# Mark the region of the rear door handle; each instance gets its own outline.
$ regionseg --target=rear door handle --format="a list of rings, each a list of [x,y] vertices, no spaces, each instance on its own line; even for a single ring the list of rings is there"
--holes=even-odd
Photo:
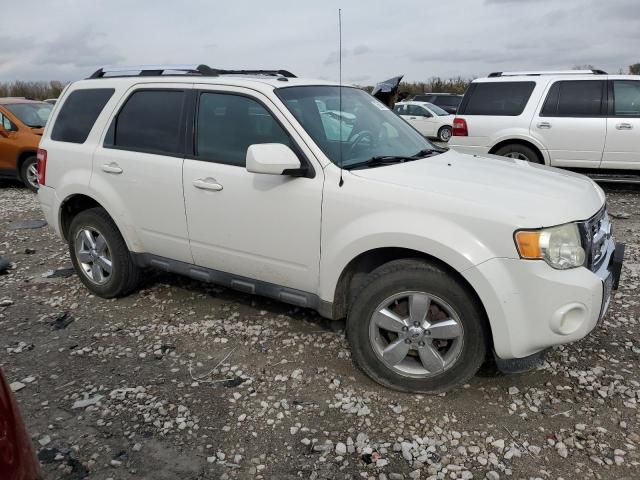
[[[633,129],[633,125],[629,123],[620,123],[616,125],[616,129],[619,130],[631,130]]]
[[[219,191],[223,190],[223,186],[217,182],[214,178],[210,177],[195,179],[192,183],[196,188],[201,189],[215,191]]]
[[[537,128],[542,129],[549,129],[551,128],[551,124],[548,122],[541,122],[537,124]]]
[[[110,162],[112,163],[102,165],[102,170],[107,173],[117,174],[121,174],[124,170],[120,167],[119,167],[117,163],[113,162]]]

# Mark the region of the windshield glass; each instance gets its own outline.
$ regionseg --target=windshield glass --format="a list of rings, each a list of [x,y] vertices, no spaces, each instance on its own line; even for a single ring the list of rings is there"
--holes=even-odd
[[[6,105],[6,108],[10,111],[21,121],[27,126],[37,128],[44,127],[54,106],[50,104],[43,102],[39,103],[19,103]]]
[[[435,105],[431,103],[426,103],[426,107],[434,113],[439,116],[445,116],[450,115],[450,113]]]
[[[342,99],[340,103],[340,89],[336,86],[302,86],[298,87],[283,87],[276,90],[278,96],[332,162],[340,166],[340,152],[342,152],[342,166],[347,167],[375,157],[410,157],[426,150],[438,149],[392,111],[365,91],[352,87],[342,87]]]

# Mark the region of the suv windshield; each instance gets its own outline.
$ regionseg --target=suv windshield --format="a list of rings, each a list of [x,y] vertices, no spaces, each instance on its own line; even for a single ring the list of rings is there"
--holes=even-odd
[[[342,87],[342,101],[339,86],[300,86],[298,87],[283,87],[276,90],[278,96],[320,148],[334,164],[340,165],[340,153],[342,153],[342,166],[348,167],[376,158],[402,158],[426,156],[425,151],[440,153],[438,149],[392,111],[368,93],[353,87]]]
[[[43,102],[34,103],[18,103],[5,105],[7,109],[11,112],[22,122],[29,127],[38,128],[44,127],[53,108],[53,105]]]

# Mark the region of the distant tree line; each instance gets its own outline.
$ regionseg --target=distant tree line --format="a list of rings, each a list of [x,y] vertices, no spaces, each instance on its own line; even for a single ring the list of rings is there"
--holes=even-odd
[[[41,100],[49,98],[58,98],[65,85],[62,81],[14,81],[12,82],[0,82],[0,97],[23,97]],[[406,96],[411,96],[420,93],[428,92],[439,93],[454,93],[463,94],[473,78],[465,78],[458,76],[458,77],[445,79],[440,77],[433,77],[429,80],[417,82],[401,82],[400,87],[400,92]],[[636,75],[640,75],[640,63],[636,63],[628,66],[628,74]],[[581,65],[572,67],[578,69],[588,69],[595,68],[591,65]],[[371,86],[362,87],[370,92],[374,87]],[[621,68],[618,73],[625,73]]]
[[[0,97],[24,97],[32,99],[41,100],[58,97],[66,85],[59,81],[14,81],[12,82],[0,82]]]

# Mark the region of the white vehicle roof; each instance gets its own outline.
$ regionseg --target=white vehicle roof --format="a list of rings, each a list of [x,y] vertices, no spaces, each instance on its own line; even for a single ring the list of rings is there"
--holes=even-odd
[[[555,71],[525,71],[503,72],[493,72],[486,77],[474,79],[471,83],[496,82],[516,82],[521,81],[528,82],[541,80],[546,82],[559,79],[566,80],[611,80],[616,79],[639,80],[640,76],[621,74],[609,74],[600,70],[559,70]]]

